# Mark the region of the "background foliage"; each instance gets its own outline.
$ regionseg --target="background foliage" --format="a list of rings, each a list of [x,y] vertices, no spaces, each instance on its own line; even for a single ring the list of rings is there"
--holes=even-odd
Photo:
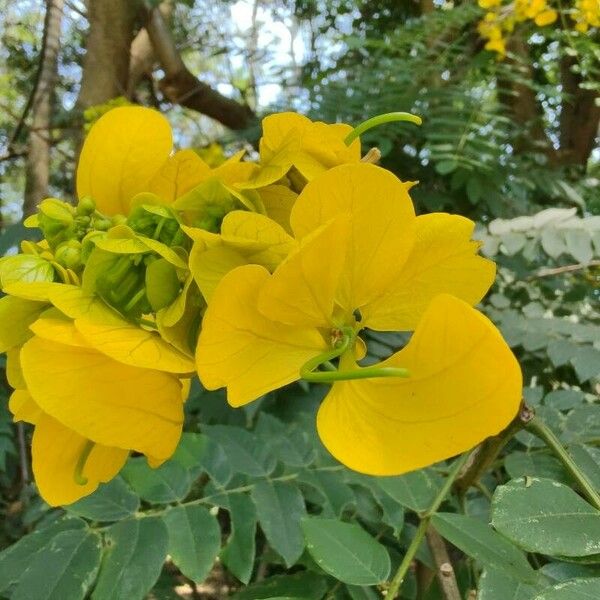
[[[524,399],[546,421],[596,488],[600,488],[600,412],[597,405],[600,380],[600,160],[595,128],[588,140],[582,128],[598,113],[599,48],[596,29],[581,35],[560,23],[542,29],[527,24],[515,32],[506,61],[485,50],[475,27],[485,13],[472,2],[363,2],[359,0],[268,2],[184,1],[172,5],[170,32],[188,68],[252,115],[235,132],[175,101],[161,81],[166,67],[153,64],[132,90],[96,92],[99,105],[118,95],[159,108],[173,121],[179,141],[201,147],[218,139],[229,149],[251,145],[260,134],[254,116],[289,107],[323,120],[356,123],[372,115],[393,110],[411,110],[424,116],[423,128],[392,125],[369,132],[364,147],[378,146],[383,164],[403,178],[421,182],[413,191],[419,211],[450,210],[476,219],[484,253],[498,262],[499,277],[483,308],[499,326],[524,367]],[[294,385],[239,410],[229,409],[222,393],[207,393],[196,383],[186,407],[186,433],[174,458],[155,471],[133,456],[120,477],[66,509],[49,509],[34,492],[26,447],[29,430],[14,425],[6,408],[7,386],[3,385],[0,417],[0,597],[15,600],[234,598],[241,600],[276,598],[367,600],[380,597],[449,471],[444,463],[400,477],[374,478],[354,473],[332,460],[314,434],[314,414],[324,390],[320,386]],[[444,539],[463,598],[487,600],[578,600],[600,597],[600,514],[580,496],[568,472],[537,437],[521,430],[471,488],[451,494],[432,520],[433,527]],[[31,114],[22,119],[41,56],[44,25],[38,2],[0,2],[2,47],[0,73],[0,196],[3,219],[2,252],[10,252],[24,235],[20,222],[27,171]],[[58,67],[52,93],[49,194],[70,198],[75,159],[87,105],[81,101],[85,28],[94,25],[93,3],[65,2]],[[400,595],[407,600],[451,599],[434,576],[440,558],[424,543]],[[372,360],[386,357],[406,341],[401,337],[371,333]],[[132,34],[137,40],[145,20],[132,20]],[[589,107],[582,123],[575,108]]]

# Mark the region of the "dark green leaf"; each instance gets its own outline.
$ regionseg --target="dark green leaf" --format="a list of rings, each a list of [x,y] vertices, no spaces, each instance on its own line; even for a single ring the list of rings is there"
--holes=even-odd
[[[107,529],[106,537],[108,546],[103,559],[97,584],[91,596],[92,600],[142,600],[157,580],[167,554],[168,544],[168,535],[166,526],[160,518],[149,517],[122,521]]]
[[[586,556],[600,552],[600,512],[583,500],[569,487],[548,479],[531,478],[514,480],[496,489],[492,506],[492,524],[500,532],[526,550],[549,555]]]
[[[0,553],[0,592],[4,591],[12,584],[17,582],[30,564],[37,552],[41,551],[53,538],[63,532],[77,530],[84,530],[85,522],[77,518],[65,518],[54,522],[47,527],[26,535],[14,544]]]
[[[354,585],[373,585],[386,581],[390,571],[390,559],[386,549],[357,524],[345,523],[336,519],[304,518],[302,524],[308,551],[322,569],[342,582]]]
[[[259,521],[267,539],[274,550],[280,554],[288,567],[294,564],[300,556],[304,548],[304,539],[300,523],[302,518],[307,513],[302,495],[295,484],[281,481],[264,481],[257,484],[250,493],[256,508]]]
[[[184,575],[197,583],[201,583],[209,573],[219,552],[221,539],[220,527],[216,519],[206,508],[197,505],[187,506],[182,505],[168,510],[164,516],[165,521],[169,535],[169,547],[168,551],[174,562]]]
[[[410,509],[417,512],[424,511],[428,509],[440,488],[442,483],[442,478],[431,469],[422,469],[397,477],[382,477],[377,480],[378,484],[388,495],[401,504]]]
[[[130,459],[122,471],[122,475],[140,497],[150,502],[159,503],[167,503],[183,499],[189,492],[191,485],[190,473],[179,463],[174,461],[167,462],[156,469],[149,467],[145,458],[139,457]]]
[[[486,567],[479,580],[478,591],[478,600],[530,600],[533,595],[542,589],[543,585],[533,585],[524,583],[507,577],[505,572]]]
[[[600,578],[592,579],[577,579],[567,582],[555,585],[534,596],[531,600],[598,600],[600,597]]]
[[[509,577],[525,583],[535,583],[536,575],[523,553],[508,540],[496,532],[487,525],[476,519],[457,514],[443,513],[436,513],[432,519],[432,523],[441,535],[464,552],[486,567],[502,571]]]
[[[30,564],[11,596],[11,600],[82,600],[95,580],[100,563],[101,553],[101,543],[99,535],[89,530],[77,529],[60,533],[46,546],[31,559]]]
[[[254,567],[255,551],[255,540],[257,519],[256,510],[249,496],[240,494],[232,494],[229,498],[229,509],[231,524],[231,534],[225,547],[221,553],[221,560],[236,577],[246,585],[249,581]]]
[[[327,582],[325,578],[315,573],[308,571],[305,571],[291,575],[279,575],[268,578],[263,581],[247,586],[236,593],[231,600],[263,600],[269,598],[307,598],[311,600],[320,600],[325,594],[327,590]]]
[[[127,518],[131,516],[138,510],[140,502],[138,496],[132,492],[122,478],[118,477],[105,484],[101,485],[94,493],[68,506],[67,510],[72,513],[96,521],[115,521]]]

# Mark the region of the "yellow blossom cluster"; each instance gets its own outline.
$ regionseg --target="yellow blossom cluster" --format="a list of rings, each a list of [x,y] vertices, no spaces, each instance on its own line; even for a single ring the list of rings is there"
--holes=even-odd
[[[600,27],[600,0],[575,0],[574,10],[571,15],[575,23],[575,29],[582,33],[586,33],[591,27]]]
[[[226,159],[215,147],[202,157],[192,149],[173,150],[171,127],[162,115],[145,107],[125,106],[108,111],[90,128],[77,168],[77,206],[53,198],[45,199],[25,225],[42,230],[41,242],[23,241],[20,253],[0,259],[0,351],[7,353],[7,375],[13,391],[8,405],[15,419],[33,424],[33,469],[40,494],[52,505],[70,504],[117,475],[131,452],[142,453],[154,468],[173,455],[181,434],[190,378],[197,373],[206,389],[226,388],[229,404],[238,407],[300,379],[331,385],[317,416],[318,434],[331,453],[349,468],[376,475],[400,474],[454,456],[504,428],[516,414],[521,398],[521,373],[515,358],[495,326],[474,307],[488,291],[495,277],[495,264],[478,255],[479,243],[471,239],[475,223],[460,216],[441,213],[416,216],[407,184],[385,169],[362,161],[358,131],[347,125],[315,122],[292,112],[265,117],[258,161],[245,160],[243,151]],[[409,343],[382,363],[364,367],[365,330],[413,332]]]
[[[502,58],[506,53],[506,39],[514,29],[516,24],[526,21],[532,21],[540,28],[554,23],[558,17],[557,11],[545,0],[514,0],[507,3],[500,0],[478,0],[479,6],[488,11],[478,25],[478,32],[486,41],[485,49],[495,52]],[[595,3],[599,0],[589,0]]]

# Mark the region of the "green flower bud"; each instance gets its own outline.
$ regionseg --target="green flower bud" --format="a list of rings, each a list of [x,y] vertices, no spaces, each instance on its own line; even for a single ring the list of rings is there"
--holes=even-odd
[[[87,216],[92,215],[95,211],[96,207],[94,201],[89,197],[83,197],[79,202],[76,208],[76,214],[83,216]]]
[[[157,311],[171,304],[177,297],[180,291],[180,284],[175,267],[165,259],[161,258],[153,261],[147,266],[145,275],[146,295],[153,310]]]
[[[72,270],[76,270],[82,266],[82,246],[80,242],[76,240],[70,240],[59,245],[55,252],[55,260],[61,265]]]

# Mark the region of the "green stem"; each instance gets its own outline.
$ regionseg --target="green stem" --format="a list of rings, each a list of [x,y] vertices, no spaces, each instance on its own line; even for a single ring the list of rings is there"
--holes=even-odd
[[[317,383],[328,383],[338,381],[378,378],[397,377],[405,378],[410,376],[409,370],[403,368],[383,367],[366,367],[349,370],[306,372],[301,371],[301,378],[307,381]]]
[[[600,510],[600,495],[586,476],[575,463],[553,431],[541,420],[536,416],[527,424],[527,428],[535,435],[544,441],[560,461],[571,476],[578,484],[583,494],[596,509]]]
[[[422,119],[418,116],[405,112],[392,112],[373,117],[361,123],[352,130],[344,140],[344,143],[348,146],[357,138],[362,134],[372,128],[390,122],[411,122],[417,125],[422,125]]]
[[[402,561],[390,584],[386,597],[389,600],[394,600],[398,594],[414,558],[424,538],[432,516],[436,513],[442,503],[449,492],[454,482],[465,465],[471,453],[467,452],[460,457],[454,462],[447,478],[427,511],[420,516],[421,520],[414,537],[410,544]]]

